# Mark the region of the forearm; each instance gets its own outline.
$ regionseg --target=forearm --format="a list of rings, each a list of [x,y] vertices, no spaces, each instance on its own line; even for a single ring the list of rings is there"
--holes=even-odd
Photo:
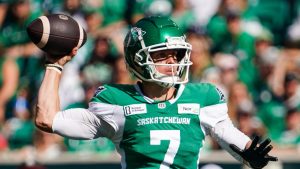
[[[216,126],[210,129],[210,133],[213,138],[226,150],[234,157],[238,160],[242,162],[243,162],[243,159],[240,157],[230,149],[229,144],[233,144],[240,148],[241,149],[245,149],[250,142],[251,144],[251,142],[250,138],[233,126],[233,125],[230,119],[228,117],[227,119],[220,122],[216,124]]]
[[[211,136],[213,136],[223,148],[227,150],[232,156],[243,163],[252,168],[262,168],[267,165],[269,161],[278,161],[277,157],[269,156],[268,153],[274,148],[270,144],[271,140],[267,139],[258,146],[259,137],[257,136],[252,140],[238,129],[234,127],[230,119],[228,118],[224,120],[217,123],[210,131]]]
[[[49,132],[53,132],[52,129],[52,125],[55,114],[59,111],[60,111],[60,104],[58,91],[61,74],[54,70],[50,69],[47,68],[45,72],[44,78],[42,82],[41,86],[39,90],[37,104],[36,109],[36,113],[35,122],[37,127],[44,131]]]
[[[53,57],[49,56],[45,59],[48,60],[48,61],[53,64],[46,64],[47,68],[45,72],[44,78],[40,87],[39,93],[38,94],[38,98],[37,102],[36,111],[35,123],[37,127],[44,131],[53,133],[52,128],[53,120],[56,113],[60,111],[60,103],[58,90],[59,88],[59,84],[63,67],[66,63],[70,61],[76,54],[78,49],[79,48],[75,47],[70,54],[62,57]]]

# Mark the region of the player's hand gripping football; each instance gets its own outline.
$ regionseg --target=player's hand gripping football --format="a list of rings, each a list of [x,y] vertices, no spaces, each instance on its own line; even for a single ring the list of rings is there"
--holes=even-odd
[[[251,144],[250,147],[244,150],[239,149],[236,145],[232,144],[229,145],[232,150],[241,156],[244,160],[248,162],[251,167],[255,169],[260,169],[264,167],[268,164],[269,161],[276,161],[279,159],[276,157],[274,157],[267,154],[272,150],[273,146],[271,145],[269,145],[271,141],[270,139],[267,139],[264,141],[259,145],[258,146],[259,137],[257,136],[256,135],[254,139],[253,139]]]
[[[73,48],[69,55],[58,57],[52,56],[49,54],[46,55],[46,62],[56,64],[60,64],[58,65],[63,66],[67,63],[77,54],[78,48],[79,47],[74,47],[76,48]]]

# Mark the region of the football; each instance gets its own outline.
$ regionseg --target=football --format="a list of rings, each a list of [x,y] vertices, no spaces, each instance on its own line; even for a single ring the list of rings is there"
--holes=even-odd
[[[29,37],[34,44],[42,50],[47,53],[54,57],[61,57],[66,55],[70,53],[74,47],[78,46],[78,48],[82,47],[85,43],[87,38],[87,34],[80,24],[76,21],[70,16],[63,14],[49,14],[51,15],[42,16],[32,21],[27,27],[27,32]]]

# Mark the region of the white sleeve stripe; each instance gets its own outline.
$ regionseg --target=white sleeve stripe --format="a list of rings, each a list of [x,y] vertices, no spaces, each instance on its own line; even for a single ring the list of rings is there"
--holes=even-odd
[[[228,112],[227,104],[225,103],[221,103],[219,104],[213,105],[204,107],[200,109],[200,117],[201,123],[202,123],[211,127],[214,127],[218,122],[223,120],[227,118],[228,117],[227,110]]]

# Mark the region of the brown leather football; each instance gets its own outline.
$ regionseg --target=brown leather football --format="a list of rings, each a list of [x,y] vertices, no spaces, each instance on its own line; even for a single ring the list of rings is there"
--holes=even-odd
[[[70,53],[74,47],[82,47],[85,43],[87,38],[87,34],[80,24],[76,21],[70,16],[63,14],[49,14],[51,15],[42,16],[32,21],[27,27],[27,32],[32,42],[45,52],[55,57],[61,57],[66,55]]]

